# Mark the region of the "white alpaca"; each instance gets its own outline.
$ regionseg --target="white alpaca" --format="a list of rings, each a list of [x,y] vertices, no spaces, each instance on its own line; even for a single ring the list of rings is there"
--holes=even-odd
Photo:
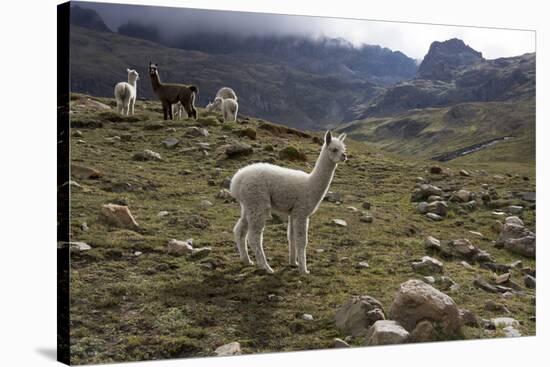
[[[214,101],[208,104],[206,108],[207,111],[211,111],[217,109],[217,108],[221,109],[223,116],[224,122],[236,122],[237,118],[238,108],[238,103],[236,100],[228,98],[229,99],[224,99],[220,97],[216,97]]]
[[[128,82],[120,82],[115,86],[114,93],[117,105],[116,110],[123,115],[134,115],[134,107],[137,95],[137,80],[139,80],[139,75],[136,70],[127,69],[128,77]]]
[[[236,94],[232,88],[227,87],[223,87],[218,90],[218,91],[215,97],[216,98],[228,99],[232,99],[236,101],[238,101]],[[221,106],[217,105],[216,105],[212,102],[208,103],[206,107],[206,111],[210,112]]]
[[[309,218],[316,211],[327,192],[338,163],[347,160],[344,143],[345,133],[334,139],[328,130],[325,136],[325,141],[314,168],[311,173],[281,167],[265,163],[258,163],[247,166],[239,170],[232,179],[230,188],[231,194],[239,203],[241,207],[241,216],[234,228],[235,239],[241,260],[246,264],[252,264],[248,254],[247,243],[252,248],[259,266],[269,273],[273,273],[272,268],[267,263],[262,244],[264,226],[272,211],[288,216],[289,263],[293,266],[298,265],[300,272],[308,274],[306,262],[306,252]]]

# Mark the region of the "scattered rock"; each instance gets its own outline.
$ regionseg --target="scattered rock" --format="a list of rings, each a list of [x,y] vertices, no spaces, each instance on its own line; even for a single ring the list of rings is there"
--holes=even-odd
[[[336,203],[341,203],[343,202],[343,198],[342,194],[338,192],[328,191],[324,198],[324,200],[329,202]]]
[[[253,153],[253,149],[250,145],[243,143],[236,143],[226,147],[225,152],[228,158],[232,158],[249,155]]]
[[[366,336],[365,345],[381,345],[398,344],[405,343],[409,336],[409,332],[400,325],[396,321],[390,320],[378,320],[372,325],[368,331]]]
[[[524,283],[527,288],[534,289],[536,288],[536,278],[530,275],[525,275],[523,279],[524,281]]]
[[[476,315],[472,312],[466,309],[459,309],[460,318],[461,318],[463,324],[467,326],[475,327],[479,327],[479,322]]]
[[[421,214],[426,214],[428,211],[428,203],[426,202],[419,202],[416,207],[416,211]]]
[[[534,258],[536,257],[536,234],[526,229],[517,217],[508,217],[496,241],[495,247],[503,247],[511,252],[519,254],[527,257]]]
[[[162,158],[160,154],[151,150],[147,149],[142,152],[137,152],[139,153],[134,154],[133,159],[137,161],[158,161],[162,160]]]
[[[163,146],[169,149],[176,147],[180,142],[180,140],[176,138],[172,137],[170,137],[162,141]]]
[[[369,266],[368,262],[364,261],[357,263],[357,268],[363,269],[365,268],[369,268]]]
[[[74,242],[69,242],[70,249],[73,251],[86,251],[91,250],[91,246],[84,242],[80,242],[76,241]]]
[[[411,332],[409,337],[409,341],[414,343],[423,342],[427,342],[436,341],[438,338],[437,332],[432,323],[428,320],[424,320],[419,322]]]
[[[483,290],[490,293],[499,293],[499,290],[494,286],[489,283],[481,277],[479,276],[478,276],[474,279],[473,284],[474,286]]]
[[[475,271],[475,268],[467,262],[465,261],[461,261],[461,265],[466,269],[470,271]]]
[[[111,204],[106,204],[101,207],[100,214],[100,218],[109,224],[119,227],[124,228],[131,229],[135,229],[139,227],[139,224],[135,220],[128,207],[123,205]]]
[[[342,227],[347,227],[347,222],[341,219],[332,219],[331,223],[334,225]]]
[[[521,214],[524,208],[522,206],[512,205],[513,206],[508,206],[507,211],[511,214]]]
[[[314,319],[312,315],[310,314],[302,314],[301,318],[304,320],[309,321],[313,321]]]
[[[519,327],[519,325],[520,325],[518,321],[512,318],[508,317],[498,317],[500,318],[495,318],[491,319],[492,324],[494,324],[496,328],[503,327],[511,326],[514,327]]]
[[[467,171],[463,169],[459,171],[459,174],[464,177],[470,177],[470,173]]]
[[[373,217],[370,215],[362,215],[359,220],[364,223],[372,223],[373,221]]]
[[[174,239],[172,239],[168,242],[167,247],[167,253],[176,256],[182,256],[191,253],[193,250],[193,245],[192,247],[193,240],[189,239],[185,241],[181,241]]]
[[[429,203],[427,207],[427,211],[430,213],[434,213],[438,215],[439,216],[443,217],[447,215],[448,207],[446,202],[442,201],[435,201],[430,203]]]
[[[366,201],[362,203],[362,208],[368,210],[370,210],[371,206],[371,203],[367,201]]]
[[[503,331],[505,335],[505,337],[520,337],[522,336],[521,332],[512,326],[507,326],[503,328]]]
[[[157,214],[158,215],[156,216],[161,218],[166,216],[170,214],[168,211],[161,211]]]
[[[437,259],[427,256],[423,256],[420,262],[414,262],[412,265],[414,271],[424,275],[438,273],[443,273],[443,263]]]
[[[430,219],[436,221],[441,221],[443,219],[440,215],[433,213],[427,213],[426,216]]]
[[[78,179],[97,179],[101,177],[102,176],[101,172],[95,169],[87,167],[74,164],[71,164],[71,168],[70,166],[72,176]]]
[[[530,202],[536,202],[536,193],[534,192],[525,192],[522,196],[522,200]]]
[[[221,183],[221,187],[225,189],[229,189],[231,184],[231,177],[227,177],[223,179]]]
[[[247,137],[253,140],[255,140],[257,136],[257,132],[254,128],[250,127],[247,127],[247,128],[240,130],[238,130],[235,132],[238,136],[243,137]]]
[[[199,205],[200,205],[201,208],[206,209],[213,206],[213,203],[208,200],[202,200]]]
[[[501,274],[495,277],[495,280],[494,280],[496,284],[503,284],[509,281],[511,276],[510,273],[503,273],[505,274]]]
[[[489,300],[485,302],[484,309],[488,311],[495,312],[503,313],[507,313],[509,314],[510,312],[506,306],[506,305],[492,301],[493,300]]]
[[[192,127],[190,127],[185,131],[184,136],[190,138],[201,137],[205,137],[209,136],[208,130],[204,128]]]
[[[460,190],[459,190],[453,194],[450,200],[453,201],[463,202],[465,203],[470,201],[471,199],[472,201],[472,196],[471,192],[463,189],[462,189]]]
[[[414,190],[411,199],[413,201],[420,201],[425,199],[432,195],[438,196],[442,196],[444,191],[440,188],[436,186],[429,184],[421,184],[420,187]]]
[[[458,308],[453,299],[444,293],[425,283],[419,280],[410,280],[401,284],[400,288],[390,308],[389,314],[391,319],[398,321],[409,332],[414,330],[419,321],[426,320],[437,323],[442,335],[448,337],[460,334],[461,330],[461,322]]]
[[[216,196],[216,198],[221,199],[228,201],[234,200],[229,190],[225,189],[221,189]]]
[[[441,174],[442,172],[442,168],[439,166],[434,166],[430,167],[430,173],[435,174]]]
[[[186,226],[198,229],[206,229],[210,224],[208,220],[200,215],[193,214],[186,218],[185,223]]]
[[[350,348],[350,345],[345,341],[339,338],[334,338],[333,340],[333,344],[334,348]]]
[[[236,342],[232,342],[227,344],[226,344],[219,347],[215,350],[215,354],[218,356],[225,356],[240,355],[241,353],[240,343]]]
[[[452,257],[456,257],[470,259],[472,259],[481,251],[476,247],[467,239],[457,239],[450,241],[445,241],[442,245],[442,252],[446,255]]]
[[[435,250],[440,250],[441,248],[441,244],[439,240],[434,237],[430,236],[429,236],[425,239],[424,244],[426,249]]]
[[[340,307],[336,313],[335,318],[336,327],[342,331],[347,335],[356,336],[365,335],[370,327],[377,321],[385,319],[385,314],[382,305],[379,301],[372,297],[364,295],[359,297],[355,296],[349,301]]]

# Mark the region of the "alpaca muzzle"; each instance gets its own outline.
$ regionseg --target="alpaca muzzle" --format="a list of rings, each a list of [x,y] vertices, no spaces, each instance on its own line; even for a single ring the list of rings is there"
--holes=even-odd
[[[343,162],[346,162],[348,159],[347,155],[344,153],[341,155],[341,159],[339,159]]]

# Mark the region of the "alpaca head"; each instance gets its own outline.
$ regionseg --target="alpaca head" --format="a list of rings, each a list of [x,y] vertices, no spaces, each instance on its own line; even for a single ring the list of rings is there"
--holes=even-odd
[[[149,72],[150,76],[154,76],[158,74],[158,64],[155,64],[150,61],[149,66]]]
[[[139,75],[137,71],[132,69],[127,69],[128,77],[128,81],[130,82],[139,80]]]
[[[206,110],[209,112],[217,108],[221,107],[222,102],[223,102],[222,98],[218,97],[216,97],[213,102],[208,103],[206,107]]]
[[[323,148],[326,152],[329,159],[334,163],[338,163],[347,161],[346,148],[344,142],[346,136],[345,132],[336,138],[332,137],[331,131],[327,131],[325,135],[325,142]]]

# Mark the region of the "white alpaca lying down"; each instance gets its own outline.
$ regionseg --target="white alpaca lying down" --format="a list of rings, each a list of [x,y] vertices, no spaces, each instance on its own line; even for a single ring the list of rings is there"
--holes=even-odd
[[[123,115],[134,115],[134,107],[137,96],[137,80],[139,80],[139,75],[136,70],[127,69],[128,77],[128,82],[120,82],[115,86],[114,90],[114,94],[116,101],[117,105],[116,107],[117,113],[121,113]]]
[[[172,105],[173,116],[176,117],[177,115],[178,119],[184,118],[184,119],[189,117],[183,106],[180,101],[177,103]]]
[[[309,217],[314,214],[327,192],[338,163],[347,160],[344,142],[346,135],[342,134],[337,138],[333,138],[329,130],[325,135],[325,142],[312,172],[308,174],[302,171],[285,168],[265,163],[252,164],[241,169],[232,177],[230,189],[231,194],[239,203],[241,207],[241,216],[234,228],[235,239],[241,260],[246,264],[252,264],[248,254],[247,243],[253,249],[258,265],[269,273],[274,273],[267,263],[262,244],[265,221],[269,218],[271,210],[288,216],[289,261],[291,265],[298,265],[301,273],[308,273],[306,262],[306,252]]]
[[[220,97],[216,97],[214,101],[208,104],[206,108],[207,111],[212,111],[218,108],[222,111],[224,122],[235,122],[237,119],[238,108],[238,104],[236,100],[228,98],[229,99],[224,99]]]

